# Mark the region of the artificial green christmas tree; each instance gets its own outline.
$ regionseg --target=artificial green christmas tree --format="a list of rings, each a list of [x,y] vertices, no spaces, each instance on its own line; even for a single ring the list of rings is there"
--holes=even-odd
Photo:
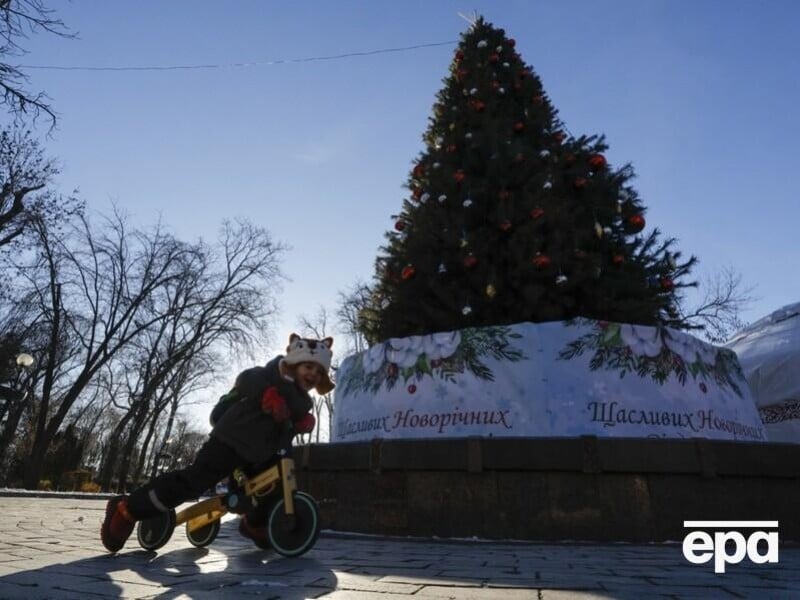
[[[479,326],[559,320],[579,317],[638,324],[685,327],[677,309],[679,289],[695,284],[682,282],[697,259],[680,260],[680,253],[672,251],[673,239],[660,240],[658,229],[643,237],[644,207],[629,182],[634,175],[629,165],[613,170],[602,153],[607,149],[603,136],[568,136],[537,75],[516,54],[514,40],[481,18],[463,35],[424,137],[427,146],[412,168],[408,184],[410,192],[376,263],[377,267],[371,307],[363,313],[362,328],[370,341]]]

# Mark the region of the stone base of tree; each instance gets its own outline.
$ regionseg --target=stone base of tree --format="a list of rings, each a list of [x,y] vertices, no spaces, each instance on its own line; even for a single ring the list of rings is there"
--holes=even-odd
[[[800,445],[706,440],[614,439],[587,436],[579,438],[400,440],[304,446],[295,449],[299,486],[319,501],[324,529],[364,533],[403,536],[476,537],[494,539],[650,542],[682,540],[688,531],[683,529],[683,520],[778,520],[781,540],[800,542]]]

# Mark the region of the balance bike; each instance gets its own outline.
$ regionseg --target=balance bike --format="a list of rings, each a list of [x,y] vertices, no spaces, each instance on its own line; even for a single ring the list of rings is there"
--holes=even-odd
[[[285,557],[297,557],[308,551],[316,542],[320,530],[319,509],[313,497],[297,490],[294,463],[287,451],[283,450],[278,453],[276,464],[249,478],[243,470],[237,468],[232,475],[235,485],[231,491],[198,502],[177,513],[173,509],[156,517],[139,522],[137,529],[138,542],[146,550],[157,550],[168,542],[176,526],[186,523],[186,534],[190,543],[197,547],[205,547],[215,540],[220,530],[222,516],[228,513],[244,514],[252,507],[266,502],[270,505],[266,527],[269,543],[276,552]]]

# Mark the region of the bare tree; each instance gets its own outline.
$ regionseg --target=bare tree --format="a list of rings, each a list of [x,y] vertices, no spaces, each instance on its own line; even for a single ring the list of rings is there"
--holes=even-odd
[[[742,280],[742,276],[732,267],[728,266],[710,276],[706,277],[700,287],[703,292],[702,298],[683,312],[681,316],[685,321],[702,329],[707,340],[716,344],[724,343],[734,333],[746,325],[741,318],[742,312],[748,309],[752,302],[756,299],[753,295],[754,287],[745,285]]]
[[[372,292],[369,286],[358,280],[351,288],[338,294],[339,304],[336,313],[338,320],[337,330],[345,335],[346,343],[346,354],[361,352],[367,349],[368,343],[364,335],[363,319],[371,304]]]
[[[160,318],[148,315],[145,310],[155,291],[178,276],[182,259],[191,250],[158,228],[149,233],[128,231],[123,217],[116,214],[105,222],[98,235],[86,219],[81,216],[78,226],[69,235],[59,236],[48,246],[49,265],[43,278],[29,277],[31,287],[50,298],[51,341],[41,361],[44,377],[38,399],[38,414],[32,450],[26,460],[25,485],[30,488],[37,486],[43,458],[51,441],[75,403],[95,376],[133,340]],[[61,377],[57,378],[57,349],[55,342],[63,332],[78,344],[80,355],[71,369],[60,373]]]
[[[67,29],[63,22],[55,17],[52,9],[47,8],[42,0],[0,0],[0,102],[19,120],[31,113],[36,120],[43,112],[51,122],[51,129],[55,127],[58,117],[48,102],[48,97],[42,92],[30,92],[24,88],[28,78],[20,67],[9,63],[9,58],[22,56],[26,53],[20,43],[33,33],[44,32],[67,38],[74,37]]]
[[[163,313],[163,317],[131,347],[138,347],[139,361],[132,363],[141,375],[132,393],[130,410],[120,423],[120,432],[131,423],[121,455],[122,459],[118,480],[123,487],[128,475],[129,460],[149,417],[156,418],[168,406],[163,394],[181,377],[184,389],[193,376],[185,371],[188,366],[194,369],[204,365],[206,375],[212,374],[224,365],[209,359],[209,355],[220,343],[229,348],[247,352],[267,333],[271,318],[275,311],[274,291],[280,280],[279,259],[284,247],[272,242],[267,232],[246,222],[224,223],[218,247],[214,248],[201,245],[196,248],[196,259],[186,263],[183,275],[155,296],[149,310]],[[107,485],[117,456],[113,450],[107,455],[101,485]]]

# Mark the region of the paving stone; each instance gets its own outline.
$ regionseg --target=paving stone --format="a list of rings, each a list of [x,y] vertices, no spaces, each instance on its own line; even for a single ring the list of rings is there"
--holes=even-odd
[[[99,542],[98,533],[105,500],[28,499],[0,497],[0,599],[33,598],[134,598],[138,599],[273,598],[407,598],[411,596],[465,600],[519,600],[526,598],[561,600],[743,597],[798,597],[794,591],[800,588],[800,547],[781,547],[779,565],[753,565],[747,562],[730,567],[724,576],[715,575],[710,565],[689,565],[682,556],[680,544],[609,544],[488,542],[477,540],[418,540],[323,533],[314,549],[299,559],[289,559],[258,549],[238,535],[236,516],[224,519],[219,536],[211,546],[201,549],[190,546],[181,530],[157,553],[140,550],[134,538],[120,554],[107,554]]]

